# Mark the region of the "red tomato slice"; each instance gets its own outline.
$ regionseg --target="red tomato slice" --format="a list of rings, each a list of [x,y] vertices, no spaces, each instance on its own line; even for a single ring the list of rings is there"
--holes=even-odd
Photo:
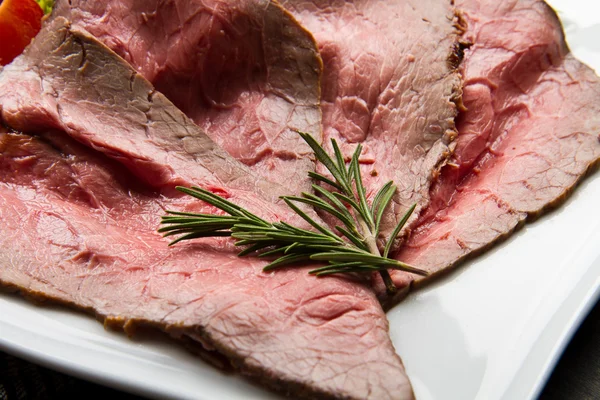
[[[3,0],[0,5],[0,65],[5,65],[9,63],[17,56],[22,53],[24,49],[38,33],[41,28],[41,21],[44,14],[39,5],[33,0]]]

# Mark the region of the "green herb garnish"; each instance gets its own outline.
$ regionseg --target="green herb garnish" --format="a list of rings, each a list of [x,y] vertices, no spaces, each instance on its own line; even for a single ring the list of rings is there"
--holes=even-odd
[[[51,12],[54,5],[54,0],[35,0],[42,9],[44,13],[44,14],[48,14]]]
[[[260,257],[278,256],[264,268],[265,272],[300,262],[306,262],[311,260],[329,263],[308,273],[320,276],[343,273],[365,273],[380,272],[389,293],[394,293],[396,288],[389,274],[390,269],[401,270],[421,275],[428,275],[425,271],[388,257],[393,243],[415,208],[416,204],[409,209],[387,239],[382,253],[378,247],[377,240],[383,215],[397,189],[391,181],[384,185],[369,204],[366,197],[359,166],[359,158],[363,146],[358,145],[348,166],[335,140],[331,140],[336,159],[331,158],[319,144],[309,134],[299,133],[314,152],[316,157],[329,171],[333,180],[321,174],[309,172],[311,178],[334,189],[329,190],[319,185],[312,185],[315,194],[305,193],[300,196],[285,196],[281,197],[288,206],[313,227],[315,231],[298,228],[284,222],[269,222],[211,192],[198,187],[177,187],[178,190],[205,202],[230,215],[203,214],[168,211],[161,223],[165,226],[158,230],[166,236],[182,235],[170,244],[171,246],[181,241],[205,237],[230,236],[236,239],[236,246],[247,246],[238,256],[256,253]],[[298,203],[303,203],[335,217],[344,226],[335,226],[336,233],[312,218],[298,207]]]

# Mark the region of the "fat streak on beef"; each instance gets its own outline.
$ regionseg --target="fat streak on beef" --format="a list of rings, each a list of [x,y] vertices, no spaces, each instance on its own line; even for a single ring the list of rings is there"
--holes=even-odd
[[[425,0],[388,0],[384,1],[362,0],[285,0],[281,2],[315,35],[323,60],[322,99],[324,144],[329,146],[329,139],[336,139],[349,159],[357,144],[361,143],[364,147],[361,163],[367,195],[372,196],[388,181],[393,180],[398,188],[391,207],[393,211],[388,221],[384,221],[384,230],[391,229],[413,204],[418,203],[411,222],[429,202],[429,189],[439,170],[449,156],[456,133],[454,122],[461,93],[461,80],[453,62],[458,44],[458,32],[451,1]]]
[[[221,147],[255,171],[289,188],[288,194],[310,189],[310,182],[305,171],[314,170],[313,154],[295,131],[302,130],[321,140],[321,122],[319,82],[322,64],[313,39],[277,2],[266,0],[223,1],[218,0],[61,0],[56,2],[53,17],[62,16],[91,33],[123,58],[198,125]]]
[[[431,206],[422,216],[411,238],[397,256],[401,260],[426,269],[434,275],[454,266],[466,257],[478,253],[509,234],[528,219],[561,202],[588,170],[600,160],[600,80],[592,70],[575,59],[569,51],[557,16],[545,2],[536,0],[514,0],[498,2],[490,0],[456,0],[456,6],[462,13],[468,27],[464,40],[472,43],[460,68],[464,78],[464,103],[467,109],[457,121],[459,134],[453,160],[443,171],[440,179],[431,191]],[[395,271],[393,275],[396,284],[407,289],[416,277]],[[406,290],[394,299],[388,299],[381,285],[378,289],[381,300],[389,305],[399,300]]]
[[[124,61],[85,32],[72,28],[63,18],[53,18],[24,54],[0,72],[0,122],[13,131],[0,133],[0,282],[30,295],[39,296],[87,310],[111,325],[121,325],[128,330],[139,324],[153,325],[177,337],[188,337],[225,356],[243,372],[281,390],[310,398],[379,399],[410,399],[414,397],[403,366],[390,341],[387,321],[374,293],[366,285],[343,278],[317,279],[305,269],[266,274],[261,271],[266,262],[252,258],[239,258],[229,238],[214,238],[170,248],[156,230],[165,208],[210,212],[215,210],[175,193],[174,184],[197,184],[221,194],[266,219],[296,222],[289,210],[274,203],[281,190],[220,151],[189,119]]]

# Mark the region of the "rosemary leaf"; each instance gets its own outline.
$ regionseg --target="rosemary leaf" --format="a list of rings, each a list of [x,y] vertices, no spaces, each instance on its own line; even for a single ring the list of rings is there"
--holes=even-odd
[[[425,276],[430,275],[427,271],[417,268],[405,263],[401,262],[398,261],[396,266],[389,266],[388,269],[392,269],[404,271],[413,273],[418,275]]]
[[[316,185],[312,185],[314,191],[320,194],[328,200],[329,200],[332,205],[345,217],[345,220],[342,220],[348,228],[349,227],[354,224],[352,222],[353,217],[347,209],[345,205],[331,192],[321,187]]]
[[[179,223],[176,225],[167,226],[159,229],[158,232],[167,232],[175,230],[184,229],[213,229],[217,230],[224,229],[229,229],[235,224],[230,221],[219,219],[212,220],[208,220],[198,221]]]
[[[360,144],[356,150],[353,156],[351,163],[351,167],[354,172],[353,177],[354,175],[355,184],[357,195],[359,201],[359,205],[361,212],[361,216],[367,224],[370,229],[373,229],[374,223],[372,215],[369,207],[367,203],[365,191],[362,181],[358,159],[362,150],[362,146]]]
[[[358,262],[336,263],[334,262],[329,265],[328,265],[311,270],[309,273],[314,274],[325,271],[338,268],[348,268],[359,267],[364,266],[364,263],[357,261]],[[374,268],[376,267],[372,267],[370,268]]]
[[[385,258],[365,252],[357,252],[353,253],[343,252],[327,252],[323,253],[316,253],[311,255],[310,258],[317,261],[334,261],[347,262],[360,261],[367,264],[393,266],[397,266],[400,268],[396,260]]]
[[[333,161],[321,146],[316,141],[311,135],[304,133],[299,133],[302,137],[312,149],[314,153],[316,158],[327,168],[334,177],[337,183],[345,189],[344,184],[347,180],[346,181],[344,174],[338,168]]]
[[[353,209],[360,213],[361,209],[357,202],[349,197],[340,193],[335,192],[337,193],[333,193],[334,196],[340,200],[345,202],[350,205]]]
[[[180,191],[198,199],[206,202],[234,216],[241,216],[240,214],[241,207],[240,207],[213,193],[204,189],[196,187],[188,188],[179,186],[175,188]]]
[[[301,261],[305,261],[309,259],[309,256],[302,254],[292,254],[283,256],[272,262],[263,268],[263,271],[268,271]]]
[[[211,218],[214,217],[214,214],[191,213],[183,212],[178,212],[170,210],[166,210],[167,214],[170,214],[162,217],[163,220],[173,218],[177,218],[169,216],[170,215],[175,215],[185,217]],[[227,217],[230,218],[238,218],[236,217]],[[228,216],[224,216],[222,217],[226,217]]]
[[[346,181],[350,181],[348,172],[346,169],[345,165],[345,161],[340,149],[337,143],[333,138],[331,142],[336,157],[337,163],[338,168],[340,171],[344,176],[344,180]]]
[[[336,229],[339,231],[357,247],[363,250],[368,251],[364,243],[358,236],[344,228],[336,225]]]
[[[354,247],[349,246],[351,245],[345,246],[333,245],[311,244],[309,247],[311,251],[316,252],[334,251],[339,252],[354,252],[358,250]]]
[[[299,250],[306,249],[307,247],[301,244],[297,243],[293,243],[293,244],[285,248],[284,253],[285,254],[287,254],[293,251],[294,250],[298,251]]]
[[[276,247],[276,248],[269,251],[263,252],[258,255],[258,256],[262,258],[271,256],[276,254],[283,253],[284,253],[285,256],[285,251],[290,248],[291,245],[283,247]]]
[[[195,239],[205,237],[226,237],[231,235],[230,232],[224,231],[226,232],[197,232],[191,233],[184,235],[173,241],[169,243],[169,246],[172,246],[181,241]]]
[[[396,189],[392,181],[391,181],[384,185],[378,193],[374,199],[372,205],[372,212],[374,217],[375,227],[375,231],[377,235],[380,230],[380,225],[382,217],[389,204],[392,199]]]
[[[299,208],[290,200],[286,197],[282,197],[285,203],[291,208],[300,216],[312,226],[324,234],[333,238],[341,239],[327,228],[317,223]]]
[[[349,217],[321,199],[313,195],[303,194],[306,197],[298,197],[294,196],[284,197],[288,200],[306,204],[310,205],[317,209],[324,211],[332,215],[343,222],[347,226],[353,224],[351,216]]]
[[[249,254],[259,251],[272,246],[271,244],[261,243],[257,243],[255,244],[250,246],[243,250],[238,253],[238,257],[242,257]]]
[[[320,174],[310,171],[312,172],[308,172],[309,177],[310,177],[317,181],[320,181],[329,185],[333,187],[338,190],[342,191],[343,189],[342,187],[332,180]]]
[[[397,236],[408,220],[416,208],[416,204],[414,204],[404,215],[402,219],[401,219],[388,239],[382,256],[387,258],[393,244]]]

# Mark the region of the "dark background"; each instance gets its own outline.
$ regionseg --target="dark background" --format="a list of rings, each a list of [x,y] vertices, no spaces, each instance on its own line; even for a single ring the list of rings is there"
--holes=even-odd
[[[567,400],[600,399],[600,300],[594,307],[570,342],[539,398],[541,400]],[[0,400],[36,400],[82,398],[89,398],[91,393],[96,398],[131,400],[142,399],[140,397],[120,392],[84,381],[46,369],[4,353],[0,351]]]

